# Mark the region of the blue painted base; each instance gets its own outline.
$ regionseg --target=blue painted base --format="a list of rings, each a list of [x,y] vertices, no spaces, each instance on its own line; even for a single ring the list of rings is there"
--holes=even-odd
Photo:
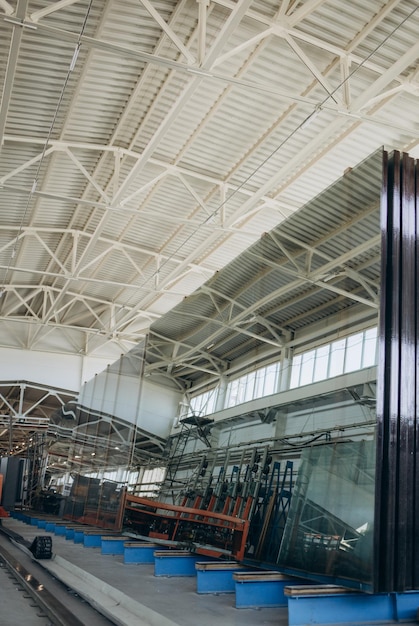
[[[336,624],[349,626],[353,624],[381,622],[398,622],[402,620],[416,620],[416,616],[419,605],[419,591],[411,591],[403,593],[375,594],[353,593],[338,594],[334,595],[294,596],[288,598],[288,612],[289,626],[305,626],[311,624]]]
[[[73,539],[74,543],[79,543],[77,544],[83,543],[84,537],[84,531],[82,530],[75,530],[74,533]]]
[[[233,578],[233,572],[240,571],[244,568],[238,567],[233,567],[230,569],[214,570],[196,569],[197,579],[197,593],[201,594],[228,593],[235,593],[235,582]]]
[[[398,621],[405,620],[413,620],[417,621],[417,614],[419,606],[419,591],[415,590],[402,593],[392,594],[394,602],[395,613],[395,617]]]
[[[75,529],[73,528],[66,528],[65,535],[66,540],[73,540],[74,538]]]
[[[101,553],[104,555],[124,555],[124,544],[127,540],[127,537],[121,538],[120,537],[110,538],[102,537],[101,544]]]
[[[262,576],[260,580],[251,581],[247,580],[241,581],[235,579],[236,608],[251,608],[274,607],[281,607],[287,605],[287,599],[284,593],[285,587],[296,584],[295,579],[273,580],[262,580]]]
[[[65,536],[66,534],[67,527],[64,525],[55,525],[54,529],[54,533],[58,536]]]
[[[140,545],[136,546],[124,546],[124,563],[128,564],[155,563],[154,553],[158,548],[156,545]]]
[[[42,519],[39,519],[38,522],[38,527],[41,528],[45,529],[46,527],[46,525],[47,521]]]
[[[54,532],[55,530],[55,522],[47,522],[45,528],[46,531],[50,532]]]
[[[155,554],[155,563],[154,576],[167,576],[192,577],[196,575],[195,565],[197,561],[203,561],[202,556],[193,554],[181,555],[171,555],[169,550],[168,553],[163,555]]]
[[[102,538],[103,534],[98,532],[97,534],[85,534],[83,533],[82,541],[79,543],[83,543],[84,547],[89,548],[101,548],[102,542]]]

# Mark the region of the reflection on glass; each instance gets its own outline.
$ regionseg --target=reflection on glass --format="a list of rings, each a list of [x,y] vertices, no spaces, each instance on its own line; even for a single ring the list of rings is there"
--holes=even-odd
[[[367,591],[372,589],[373,532],[375,477],[375,445],[372,440],[346,443],[331,444],[313,447],[304,451],[279,554],[278,563],[284,570],[325,582],[342,584]]]
[[[65,503],[63,518],[88,524],[96,525],[105,528],[119,530],[121,513],[121,501],[124,490],[122,485],[116,482],[103,480],[78,474],[74,476],[70,494]]]

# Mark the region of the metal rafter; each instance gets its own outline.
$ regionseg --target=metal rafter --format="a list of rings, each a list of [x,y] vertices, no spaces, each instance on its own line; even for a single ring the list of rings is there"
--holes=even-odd
[[[279,311],[278,307],[269,307],[270,303],[285,298],[284,307],[290,304],[290,295],[296,289],[306,287],[305,292],[315,287],[335,293],[338,299],[360,303],[369,308],[377,310],[378,285],[361,272],[368,267],[368,262],[357,263],[357,270],[347,266],[348,262],[362,257],[364,253],[380,247],[380,234],[376,235],[348,251],[333,257],[322,251],[321,247],[357,224],[368,218],[379,210],[375,202],[372,206],[367,206],[351,219],[346,221],[309,245],[279,229],[267,235],[275,244],[283,256],[278,260],[272,260],[269,255],[260,254],[256,257],[261,266],[259,270],[237,294],[226,294],[209,285],[203,285],[196,293],[195,297],[204,296],[211,302],[213,313],[202,315],[182,309],[172,311],[170,315],[179,314],[182,318],[200,321],[201,337],[199,328],[194,324],[182,336],[179,330],[176,335],[177,351],[169,356],[171,363],[184,364],[195,354],[203,355],[208,354],[207,346],[223,351],[221,343],[230,339],[234,334],[247,336],[280,349],[284,344],[284,338],[288,336],[288,329],[292,323],[292,318],[287,321],[287,329],[281,328],[271,322],[270,316]],[[255,292],[258,281],[272,271],[279,272],[291,279],[287,284],[253,302],[244,306],[239,300],[247,291]],[[349,291],[339,286],[339,280],[348,277],[359,285]],[[266,329],[269,334],[256,333],[251,329],[257,325]],[[270,308],[265,318],[258,313],[266,307]],[[188,338],[191,334],[200,337],[195,344]],[[245,255],[251,257],[255,254],[252,247]],[[316,269],[312,269],[314,255],[317,259]],[[150,341],[150,347],[154,344],[154,328]],[[167,337],[168,346],[172,344],[172,339]],[[375,256],[370,263],[378,263]],[[300,294],[297,299],[304,299],[304,294]],[[224,331],[228,331],[227,339]],[[151,367],[159,367],[156,363]],[[178,340],[182,339],[181,347]]]
[[[3,145],[4,133],[11,97],[16,71],[23,32],[23,27],[18,25],[14,25],[10,44],[5,77],[4,79],[3,88],[0,106],[0,147]],[[24,20],[26,13],[29,0],[18,0],[15,16],[18,22]],[[6,2],[1,4],[7,15],[11,15],[10,10],[10,5]]]
[[[416,43],[389,68],[372,57],[366,61],[359,56],[360,45],[401,2],[389,1],[359,32],[353,40],[340,48],[319,35],[315,38],[304,31],[304,19],[316,19],[316,10],[328,0],[309,0],[303,4],[283,1],[272,18],[253,9],[252,2],[238,3],[221,0],[207,5],[205,0],[196,5],[196,22],[186,41],[177,21],[186,9],[184,2],[178,3],[166,23],[152,1],[144,0],[143,4],[163,31],[151,54],[104,40],[102,28],[112,3],[107,3],[103,18],[93,37],[83,36],[81,44],[90,50],[78,80],[88,77],[95,50],[106,50],[116,57],[132,59],[146,66],[125,108],[116,121],[113,135],[108,143],[51,141],[44,156],[49,157],[43,187],[32,192],[36,203],[30,223],[33,230],[14,231],[19,238],[19,251],[28,252],[32,241],[50,264],[37,271],[23,265],[25,255],[21,254],[13,271],[13,281],[23,272],[39,276],[47,289],[53,281],[54,292],[44,291],[29,299],[22,287],[12,304],[10,286],[5,287],[9,311],[25,310],[28,317],[56,324],[65,320],[72,323],[83,322],[82,306],[92,325],[111,336],[127,333],[139,314],[159,304],[159,298],[175,291],[175,283],[192,271],[213,272],[214,265],[201,269],[202,264],[221,244],[226,245],[239,232],[244,238],[251,234],[251,221],[261,210],[289,211],[285,192],[293,181],[330,150],[359,129],[362,123],[372,121],[397,128],[390,119],[377,120],[376,112],[401,94],[415,95],[415,71],[408,77],[405,72],[416,60],[418,52]],[[185,102],[206,79],[225,83],[222,95],[212,108],[215,113],[226,105],[230,91],[240,88],[245,95],[257,90],[280,94],[268,81],[253,82],[246,79],[246,70],[269,43],[269,37],[287,40],[316,79],[300,94],[284,89],[283,98],[310,111],[319,103],[308,94],[321,83],[330,95],[338,70],[345,81],[339,93],[344,102],[340,110],[331,102],[323,102],[325,114],[336,115],[327,130],[307,143],[300,137],[298,150],[269,182],[254,188],[250,182],[239,191],[246,199],[232,215],[221,208],[210,230],[199,216],[210,217],[216,196],[223,203],[234,189],[233,179],[240,179],[242,168],[253,155],[258,155],[270,133],[294,124],[298,106],[293,106],[243,154],[234,168],[220,176],[185,168],[181,161],[212,117],[207,115],[177,153],[173,163],[153,155],[165,133],[178,125],[177,104],[166,115],[166,120],[141,153],[134,150],[136,140],[147,128],[147,123],[157,112],[173,79],[183,76],[178,102]],[[173,231],[169,239],[157,250],[144,251],[146,265],[124,241],[140,212],[143,220],[150,216],[160,183],[166,183],[170,176],[176,176],[196,205],[193,215],[168,215]],[[86,227],[93,226],[83,253],[84,235],[63,233],[58,246],[38,229],[37,216],[43,202],[55,200],[59,203],[71,202],[76,208],[68,230],[86,215]],[[59,34],[63,42],[75,43],[79,34],[50,26],[46,17],[54,12],[56,20],[75,0],[62,0],[47,8],[28,12],[27,26],[37,22],[37,30],[30,31],[34,43],[38,35],[50,46]],[[134,113],[148,78],[161,69],[168,71],[156,99],[133,132],[129,147],[120,147],[119,132]],[[58,158],[66,153],[85,190],[78,198],[48,192],[48,181],[54,182]],[[172,253],[170,247],[185,225],[210,233],[190,254]],[[29,193],[17,180],[40,160],[32,153],[23,165],[11,167],[1,180],[4,189],[17,195]],[[299,269],[312,280],[321,280],[321,276],[311,269],[317,251],[306,250],[299,261],[292,258],[288,244],[282,240],[279,245],[298,275]],[[112,304],[93,305],[87,294],[92,285],[115,288],[115,300],[123,305],[129,299],[126,311],[112,309]],[[359,284],[362,293],[373,301],[376,286],[359,273],[345,266],[345,276],[336,274],[326,285],[339,291],[341,278],[348,277]],[[102,280],[98,274],[114,253],[127,262],[123,280]],[[359,98],[353,96],[351,67],[360,62],[374,80]],[[231,16],[219,32],[214,45],[210,47],[209,19],[218,5],[227,8]],[[105,236],[104,229],[117,210],[133,216],[124,223],[125,230],[115,239]],[[304,51],[303,42],[334,56],[324,72],[319,70]],[[237,37],[240,43],[228,49],[230,35],[237,32],[244,16],[248,35],[252,19],[260,24],[258,34]],[[151,181],[137,185],[137,177],[148,164],[161,168]],[[98,151],[96,165],[91,169],[83,165],[80,150]],[[235,76],[229,76],[228,62],[247,52],[248,56]],[[76,110],[79,85],[75,86],[66,115],[68,121]],[[7,137],[5,145],[13,141],[22,145],[41,141],[36,137]],[[416,131],[406,123],[398,124],[400,132],[412,137]],[[169,259],[174,267],[163,276],[160,270]],[[205,196],[194,181],[210,183]],[[10,4],[2,0],[0,8],[10,15]],[[130,295],[135,282],[140,288],[135,299]],[[196,52],[201,66],[190,68]],[[15,21],[14,31],[30,32]],[[165,57],[169,39],[173,58]],[[60,136],[65,136],[68,125],[65,119]],[[352,114],[341,119],[349,105]],[[113,157],[113,173],[109,174],[109,162]],[[3,244],[3,251],[11,250],[13,245]],[[251,333],[244,320],[238,324]],[[231,305],[229,315],[234,320],[234,309]],[[172,44],[180,51],[176,59]],[[71,297],[77,291],[79,299]]]
[[[110,215],[105,213],[101,217],[101,226],[95,228],[95,233],[94,238],[97,240],[102,228],[106,225],[109,219]],[[91,242],[86,247],[81,257],[78,262],[78,266],[82,263],[83,259],[88,253],[96,241]],[[114,184],[113,187],[112,202],[114,206],[119,206],[115,199],[119,189],[119,185]],[[62,289],[63,297],[68,286],[68,282]],[[135,97],[139,91],[138,86],[134,93]],[[125,116],[123,116],[119,123],[121,124]],[[100,162],[96,169],[100,170]],[[114,137],[117,138],[117,132],[115,132]],[[131,104],[134,100],[134,97],[131,98]],[[130,108],[128,106],[125,111],[127,112]],[[53,314],[53,310],[51,308],[51,314]],[[78,267],[75,268],[75,272]],[[114,141],[112,139],[111,143]],[[112,180],[110,184],[112,184]],[[139,82],[142,83],[142,81]]]

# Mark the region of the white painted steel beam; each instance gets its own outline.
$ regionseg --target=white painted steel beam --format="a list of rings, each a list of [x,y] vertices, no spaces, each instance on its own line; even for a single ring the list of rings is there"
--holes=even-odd
[[[13,6],[6,0],[0,0],[0,7],[4,12],[4,14],[8,16],[13,15],[13,14],[15,10]]]
[[[151,3],[147,0],[140,0],[141,3],[147,11],[161,28],[170,40],[171,40],[188,62],[190,64],[195,64],[196,60],[194,56],[183,43],[181,39],[177,35],[174,31],[165,21],[159,13]]]
[[[61,9],[79,2],[79,0],[60,0],[56,1],[43,9],[38,10],[31,13],[29,17],[32,22],[37,23],[38,21],[46,16],[58,11]]]
[[[14,25],[10,43],[5,76],[3,83],[3,88],[0,105],[0,149],[3,144],[4,135],[11,97],[13,89],[23,32],[23,27],[18,25]],[[29,0],[18,0],[16,10],[15,16],[18,21],[24,20],[28,6]],[[2,6],[5,10],[6,14],[10,15],[10,6],[6,1]]]

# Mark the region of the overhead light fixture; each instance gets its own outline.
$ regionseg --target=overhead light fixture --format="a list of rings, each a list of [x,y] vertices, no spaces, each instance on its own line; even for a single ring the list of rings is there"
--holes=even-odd
[[[319,114],[321,109],[318,107],[316,107],[314,111],[303,121],[300,127],[300,129],[304,129],[305,128],[314,121],[314,120],[318,115]]]
[[[73,71],[77,60],[80,49],[80,44],[78,44],[75,49],[73,55],[70,66],[70,72]]]

